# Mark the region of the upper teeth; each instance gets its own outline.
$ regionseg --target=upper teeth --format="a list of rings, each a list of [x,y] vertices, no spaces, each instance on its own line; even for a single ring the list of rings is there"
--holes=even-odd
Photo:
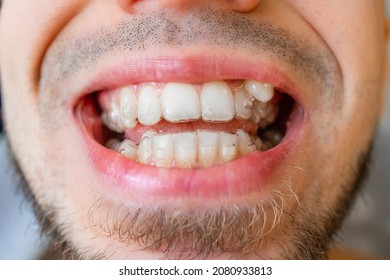
[[[134,128],[138,122],[144,125],[150,126],[156,124],[163,118],[170,122],[181,122],[201,119],[205,121],[226,122],[231,120],[235,117],[242,119],[251,119],[255,124],[263,126],[273,122],[277,113],[277,107],[268,102],[272,99],[274,92],[273,85],[251,80],[247,80],[238,88],[233,90],[228,86],[226,82],[220,81],[208,82],[201,86],[195,86],[191,84],[181,83],[167,83],[162,87],[153,83],[149,83],[138,86],[127,86],[113,92],[110,97],[110,106],[103,113],[102,118],[104,123],[111,129],[118,132],[122,132],[128,128]]]

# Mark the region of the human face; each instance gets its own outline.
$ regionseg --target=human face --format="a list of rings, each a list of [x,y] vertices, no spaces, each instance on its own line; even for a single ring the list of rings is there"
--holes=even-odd
[[[146,259],[151,258],[324,258],[333,233],[337,229],[356,190],[360,172],[367,158],[383,104],[386,28],[383,1],[350,0],[328,1],[283,0],[241,1],[161,1],[5,0],[2,6],[0,28],[0,56],[5,126],[10,145],[37,204],[62,244],[78,258]],[[131,139],[119,147],[118,142]]]

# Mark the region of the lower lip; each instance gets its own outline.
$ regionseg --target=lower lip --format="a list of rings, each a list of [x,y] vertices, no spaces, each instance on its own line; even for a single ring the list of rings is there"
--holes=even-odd
[[[300,137],[304,120],[304,114],[295,107],[290,127],[281,143],[267,151],[256,151],[232,162],[212,167],[195,169],[161,168],[142,164],[128,159],[116,152],[103,146],[94,139],[84,123],[82,112],[76,113],[76,121],[81,128],[82,136],[84,138],[90,161],[99,176],[98,180],[102,181],[108,191],[123,197],[131,197],[144,201],[145,197],[179,198],[222,199],[235,198],[256,193],[264,193],[280,169]]]

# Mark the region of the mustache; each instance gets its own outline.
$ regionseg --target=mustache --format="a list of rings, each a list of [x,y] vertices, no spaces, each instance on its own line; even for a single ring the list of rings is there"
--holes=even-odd
[[[154,12],[130,16],[111,26],[102,27],[89,33],[72,36],[59,36],[55,39],[45,55],[41,69],[40,82],[42,86],[70,76],[74,77],[80,69],[92,69],[97,62],[104,57],[127,51],[147,50],[152,47],[170,47],[191,48],[214,47],[218,49],[226,49],[244,51],[257,57],[266,56],[280,61],[296,71],[309,82],[314,80],[318,83],[317,87],[329,91],[336,88],[335,82],[340,80],[341,76],[337,61],[331,52],[325,45],[319,44],[314,45],[306,38],[291,34],[291,32],[258,19],[236,12],[212,8],[191,9],[187,14],[178,14],[173,11]]]

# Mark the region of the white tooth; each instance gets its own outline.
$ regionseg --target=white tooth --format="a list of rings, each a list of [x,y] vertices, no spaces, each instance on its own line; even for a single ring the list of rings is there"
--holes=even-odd
[[[239,154],[241,155],[245,155],[251,152],[256,150],[256,146],[254,142],[252,140],[248,133],[241,129],[240,129],[236,131],[237,137],[238,135],[239,149]]]
[[[231,134],[223,132],[219,132],[219,153],[220,159],[224,162],[228,162],[233,160],[237,157],[238,151],[238,136],[235,134]]]
[[[245,82],[245,88],[249,94],[250,94],[256,99],[262,102],[267,102],[271,100],[274,94],[274,89],[272,84],[267,83],[263,83],[253,80],[248,80],[246,81]]]
[[[137,147],[131,140],[127,139],[125,139],[120,145],[118,148],[118,153],[119,153],[130,159],[135,160],[137,159]]]
[[[234,101],[233,95],[230,89],[226,83],[222,82],[211,82],[203,85],[201,93],[202,119],[206,121],[229,121],[233,118],[235,114]]]
[[[120,110],[121,122],[125,129],[126,128],[134,128],[137,123],[137,103],[133,90],[129,87],[125,87],[120,90]]]
[[[219,134],[215,132],[211,132],[199,130],[197,131],[198,145],[198,154],[199,164],[203,166],[211,166],[215,161],[217,157],[218,151],[218,142]]]
[[[111,110],[107,112],[106,117],[104,117],[103,121],[107,122],[106,124],[110,129],[119,133],[123,132],[124,130],[124,128],[121,122],[120,118],[119,109],[116,104],[115,105],[112,101],[111,106]]]
[[[152,141],[152,147],[153,159],[156,166],[161,167],[170,167],[174,156],[173,142],[170,134],[167,135],[157,135],[153,136]]]
[[[197,151],[197,136],[195,132],[191,132],[187,133],[181,133],[173,135],[174,143],[175,160],[176,166],[186,168],[194,167],[196,165]]]
[[[108,148],[113,150],[118,151],[118,149],[121,144],[121,142],[117,139],[113,138],[109,140],[108,140],[106,144],[104,145]]]
[[[146,164],[150,164],[152,160],[152,137],[157,134],[156,133],[155,131],[149,130],[142,135],[140,143],[138,149],[138,160],[142,163]]]
[[[149,126],[153,125],[157,123],[161,120],[162,111],[161,108],[160,99],[157,91],[155,87],[151,85],[146,85],[140,90],[138,102],[138,120],[141,124]]]
[[[248,94],[245,89],[241,88],[239,88],[235,93],[235,104],[236,114],[237,118],[242,119],[248,119],[250,118],[252,113],[253,103],[251,99],[249,98]]]
[[[171,122],[179,122],[183,121],[196,120],[200,118],[200,107],[199,98],[195,87],[189,84],[175,83],[168,83],[164,88],[161,95],[161,100],[163,115],[165,119]]]

